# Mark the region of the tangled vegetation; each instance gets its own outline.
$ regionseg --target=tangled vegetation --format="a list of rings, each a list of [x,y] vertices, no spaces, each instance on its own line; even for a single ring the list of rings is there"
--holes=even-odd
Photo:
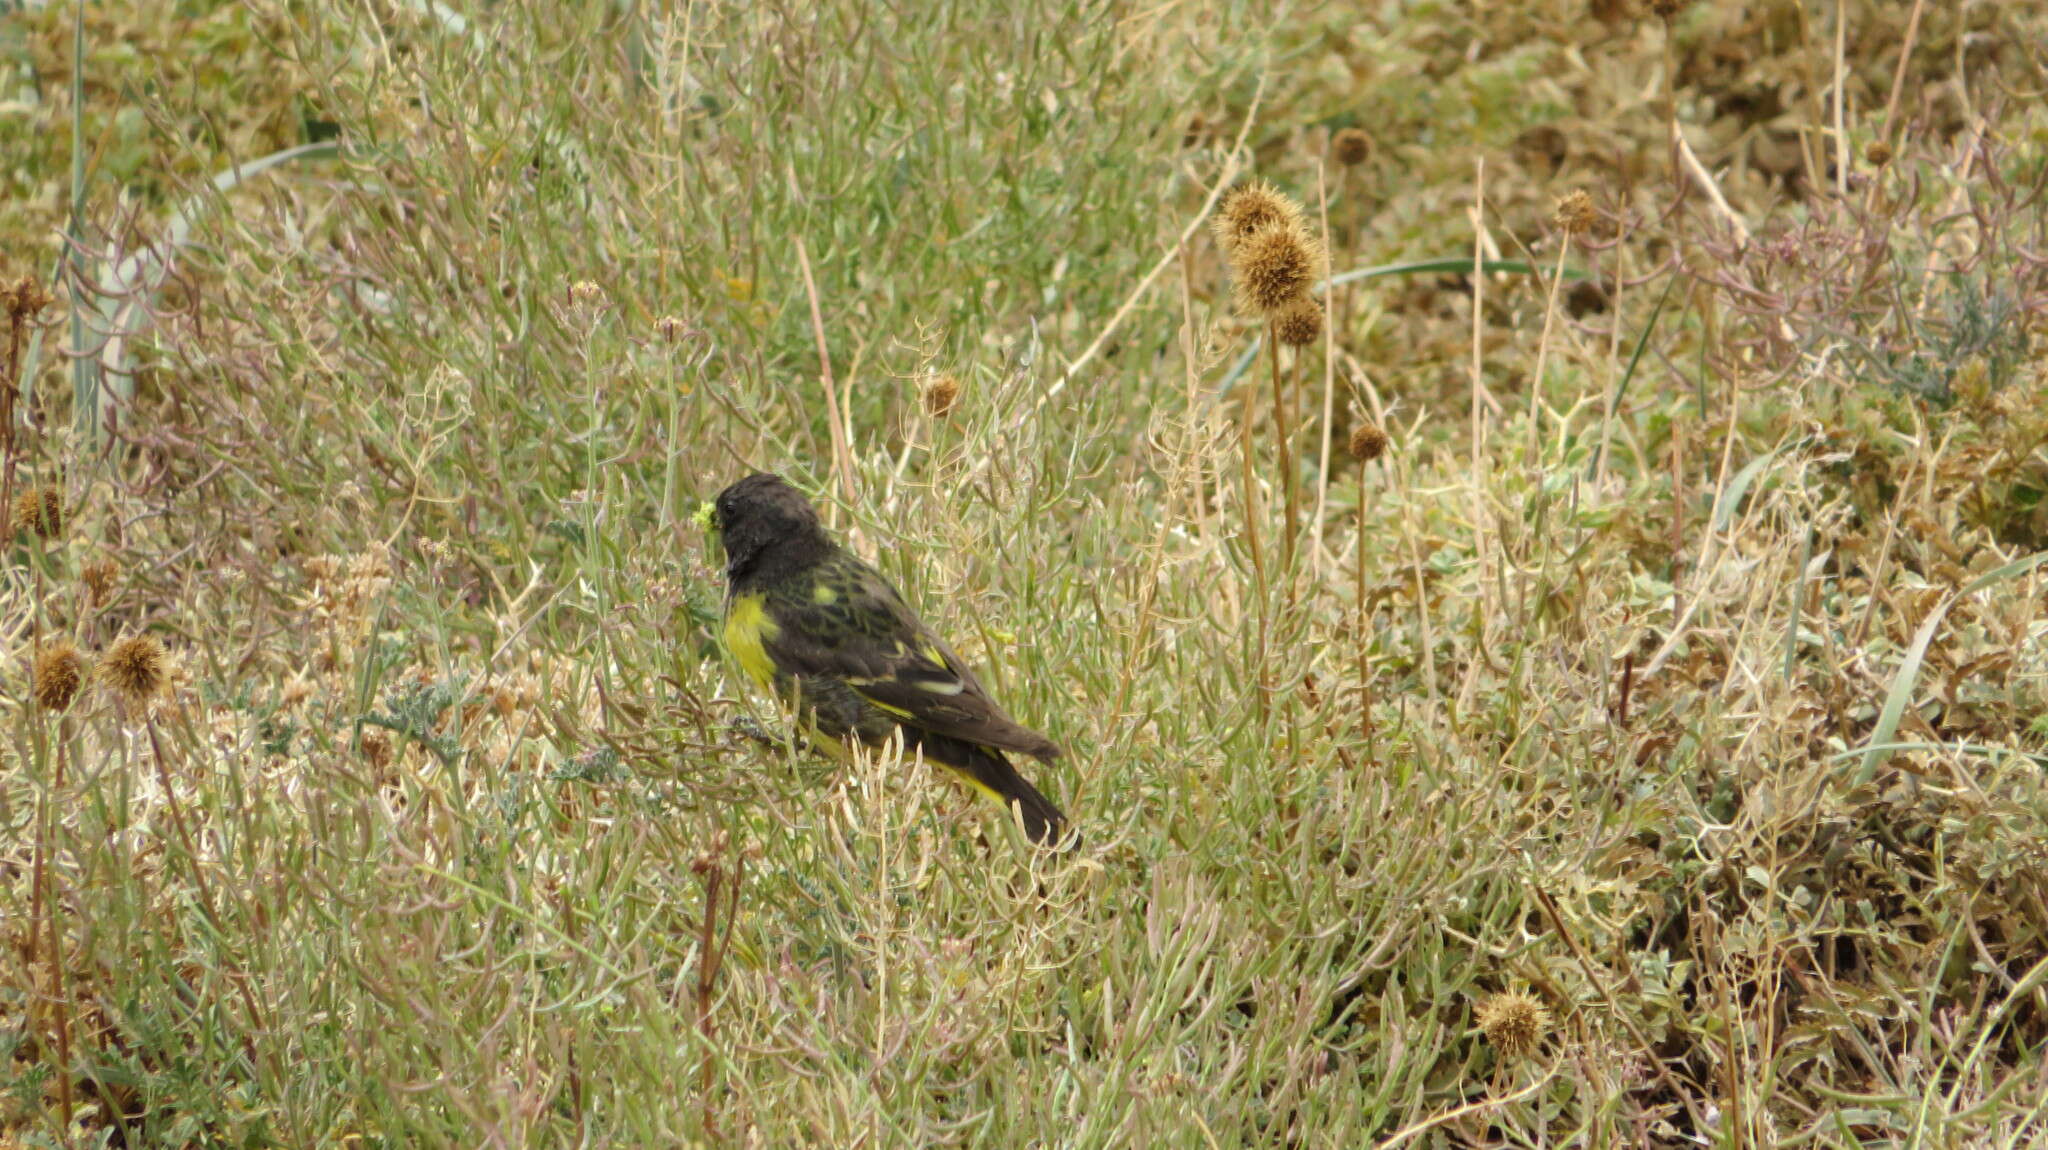
[[[0,1146],[2037,1146],[2048,1140],[2048,209],[2048,12],[2037,5],[1793,0],[1258,5],[968,0],[935,4],[58,1],[3,5],[4,574],[0,589]],[[837,767],[744,735],[783,723],[717,650],[720,576],[690,519],[699,502],[754,467],[783,471],[952,638],[1014,714],[1070,750],[1044,774],[1086,841],[1068,858],[1030,851],[991,809],[887,754]]]

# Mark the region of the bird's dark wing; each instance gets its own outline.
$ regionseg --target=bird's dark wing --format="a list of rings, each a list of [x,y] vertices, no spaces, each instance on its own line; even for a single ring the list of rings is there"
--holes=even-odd
[[[950,738],[1047,759],[1059,756],[1059,748],[1044,736],[1012,720],[993,701],[961,659],[925,627],[881,574],[849,553],[843,552],[813,569],[809,579],[791,582],[770,595],[769,607],[778,628],[767,649],[781,671],[798,677],[813,676],[839,680],[862,698],[906,724]]]

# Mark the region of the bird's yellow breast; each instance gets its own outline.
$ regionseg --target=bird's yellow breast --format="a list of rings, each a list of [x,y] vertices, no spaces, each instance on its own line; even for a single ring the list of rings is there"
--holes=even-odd
[[[759,684],[766,686],[772,683],[775,670],[774,664],[766,649],[765,643],[779,633],[779,628],[766,612],[765,594],[758,592],[735,597],[728,602],[722,633],[723,642],[745,672]]]

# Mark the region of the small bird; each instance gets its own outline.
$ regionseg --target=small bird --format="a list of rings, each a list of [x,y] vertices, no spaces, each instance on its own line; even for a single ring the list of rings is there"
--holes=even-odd
[[[751,678],[776,692],[824,742],[842,750],[852,740],[876,747],[900,731],[905,748],[951,770],[966,783],[1020,813],[1027,837],[1042,846],[1061,843],[1067,822],[1061,812],[1014,769],[1004,752],[1019,752],[1048,762],[1062,753],[1052,741],[1005,715],[962,660],[917,617],[883,575],[833,540],[808,500],[777,475],[755,472],[724,489],[709,510],[709,524],[726,556],[728,586],[722,635],[724,644]]]

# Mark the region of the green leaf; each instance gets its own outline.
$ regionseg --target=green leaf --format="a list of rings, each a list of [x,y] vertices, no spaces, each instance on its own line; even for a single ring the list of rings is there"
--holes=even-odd
[[[1921,624],[1893,680],[1875,726],[1866,744],[1863,763],[1854,778],[1854,785],[1863,786],[1870,782],[1879,767],[1890,755],[1889,747],[1915,688],[1927,649],[1956,597],[1952,595],[1941,602]]]

